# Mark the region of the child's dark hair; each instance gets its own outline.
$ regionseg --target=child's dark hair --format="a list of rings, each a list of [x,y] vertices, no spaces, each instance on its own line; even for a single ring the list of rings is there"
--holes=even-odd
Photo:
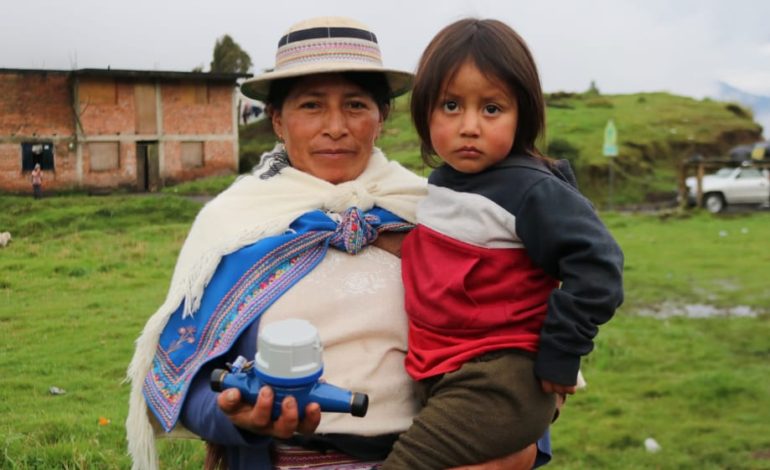
[[[414,85],[411,102],[412,119],[421,141],[421,152],[424,163],[433,167],[439,163],[431,143],[429,122],[431,115],[440,100],[445,81],[452,79],[465,60],[471,60],[481,72],[491,79],[499,81],[508,88],[516,100],[518,107],[518,120],[512,152],[540,158],[544,158],[536,147],[536,141],[545,131],[545,105],[539,78],[534,60],[525,42],[514,30],[504,23],[493,19],[469,19],[460,20],[445,27],[433,38],[420,59]]]

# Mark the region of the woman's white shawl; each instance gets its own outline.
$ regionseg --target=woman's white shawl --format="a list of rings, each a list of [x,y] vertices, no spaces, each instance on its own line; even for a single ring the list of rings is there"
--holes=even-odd
[[[240,178],[213,200],[206,204],[197,216],[180,253],[165,301],[148,321],[136,343],[135,353],[128,369],[128,379],[131,383],[128,418],[126,422],[128,446],[134,469],[155,469],[158,465],[154,437],[165,435],[147,407],[142,391],[143,383],[150,369],[160,336],[171,314],[184,302],[184,315],[192,315],[198,309],[204,290],[222,257],[263,238],[279,234],[286,230],[292,221],[306,212],[318,209],[335,212],[342,212],[349,207],[356,206],[365,211],[377,205],[410,222],[414,222],[417,202],[426,195],[426,182],[397,163],[386,159],[382,152],[375,148],[365,171],[355,180],[335,185],[288,166],[271,176],[270,160],[284,151],[279,144],[271,153],[263,155],[262,162],[251,174]],[[169,435],[177,437],[195,437],[179,424]]]

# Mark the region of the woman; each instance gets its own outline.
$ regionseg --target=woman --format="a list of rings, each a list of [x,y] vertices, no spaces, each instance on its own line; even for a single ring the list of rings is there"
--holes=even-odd
[[[241,90],[249,97],[266,101],[279,144],[262,158],[260,165],[204,207],[197,217],[178,259],[167,299],[144,329],[128,372],[133,383],[127,424],[129,447],[136,469],[157,466],[152,434],[156,430],[181,434],[190,432],[222,448],[228,468],[268,468],[273,464],[289,468],[297,463],[297,447],[324,450],[311,457],[328,465],[358,462],[360,468],[370,468],[385,456],[399,433],[407,429],[416,410],[411,383],[403,368],[407,332],[398,255],[401,237],[413,224],[416,203],[425,195],[425,181],[387,159],[373,146],[390,108],[390,99],[409,90],[411,74],[382,67],[375,36],[362,24],[344,18],[319,18],[296,24],[279,42],[275,69],[245,83]],[[337,413],[321,416],[317,404],[308,405],[300,422],[295,399],[284,399],[281,418],[271,423],[272,390],[263,387],[255,406],[242,402],[236,389],[214,394],[208,384],[209,371],[240,355],[250,358],[254,355],[259,324],[300,316],[316,326],[324,343],[325,380],[370,395],[370,407],[365,419]],[[510,461],[530,467],[534,448]],[[272,447],[273,438],[292,439]]]

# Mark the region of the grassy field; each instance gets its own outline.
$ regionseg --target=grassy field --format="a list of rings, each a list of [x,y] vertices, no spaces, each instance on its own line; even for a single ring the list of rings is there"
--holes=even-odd
[[[602,216],[625,250],[627,261],[627,301],[615,319],[602,329],[595,352],[583,363],[589,387],[572,398],[553,429],[556,460],[551,469],[737,468],[770,469],[770,291],[768,287],[770,212],[715,217],[707,214],[657,216],[610,213]],[[135,340],[145,321],[163,299],[178,250],[200,204],[174,194],[150,196],[62,197],[39,200],[0,195],[0,231],[12,231],[14,241],[0,252],[0,456],[1,469],[128,469],[123,426],[127,411],[128,386],[122,382]],[[202,448],[198,441],[165,441],[160,445],[163,468],[201,468]],[[726,310],[738,306],[755,316],[718,315],[707,318],[642,316],[640,312],[670,312],[681,306],[700,304]],[[652,436],[663,448],[657,453],[645,452],[643,441]],[[51,395],[51,386],[66,390],[64,395]]]

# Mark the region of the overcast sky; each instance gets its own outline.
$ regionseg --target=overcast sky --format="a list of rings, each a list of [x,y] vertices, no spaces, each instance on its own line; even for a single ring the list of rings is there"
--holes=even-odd
[[[349,15],[369,25],[378,36],[387,65],[413,71],[419,56],[431,37],[443,26],[464,16],[493,17],[511,24],[529,43],[540,69],[545,91],[585,91],[593,79],[603,93],[625,93],[662,90],[698,97],[711,95],[718,80],[752,93],[770,95],[770,2],[763,0],[491,0],[227,0],[0,0],[0,68],[38,68],[51,69],[96,68],[168,70],[188,71],[201,64],[208,71],[215,39],[229,33],[252,58],[255,72],[273,65],[277,39],[295,21],[318,15]]]

